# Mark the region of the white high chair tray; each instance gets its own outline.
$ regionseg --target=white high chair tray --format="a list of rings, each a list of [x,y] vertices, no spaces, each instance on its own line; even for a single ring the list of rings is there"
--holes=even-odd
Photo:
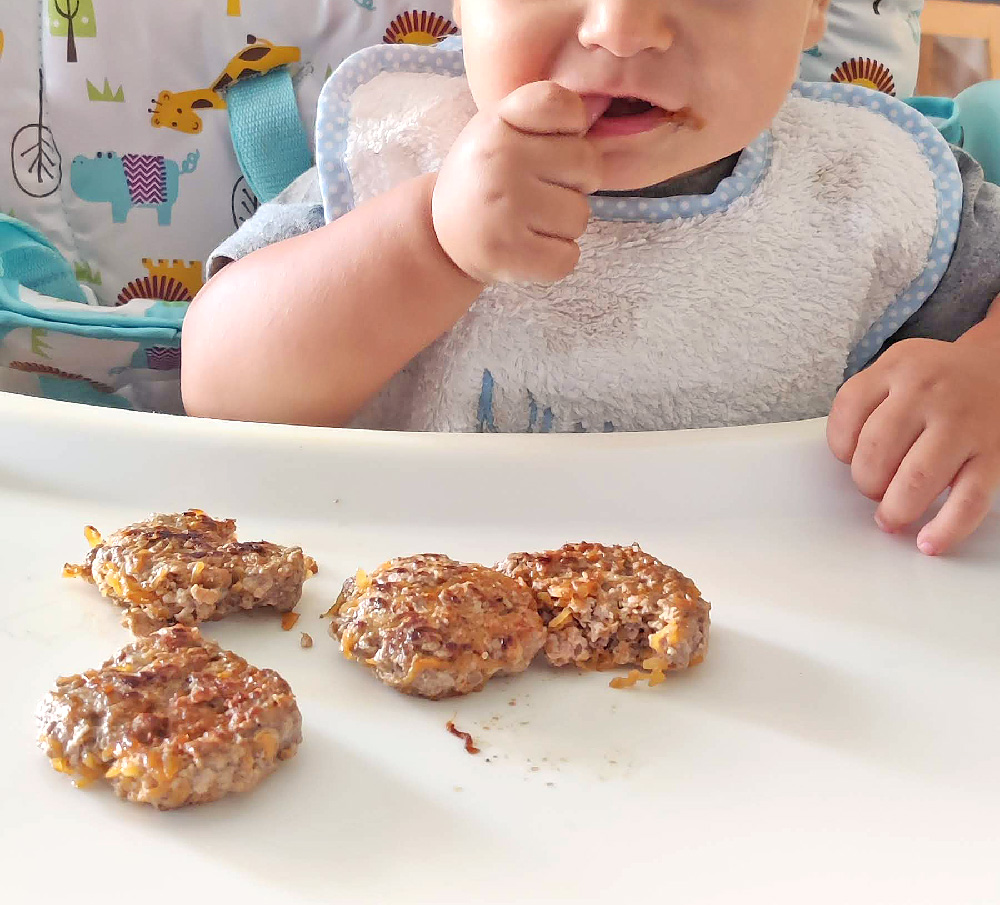
[[[996,514],[956,556],[930,560],[915,553],[913,537],[883,537],[872,523],[873,508],[826,449],[822,422],[660,435],[544,436],[394,435],[216,423],[118,412],[0,395],[0,668],[3,676],[0,849],[5,901],[463,903],[572,902],[794,903],[994,903],[1000,900],[1000,517]],[[304,593],[299,624],[290,633],[265,614],[208,624],[206,633],[260,666],[275,667],[290,683],[302,708],[304,741],[298,753],[252,793],[165,814],[117,799],[102,784],[78,791],[36,750],[33,709],[57,677],[97,666],[130,640],[119,614],[92,586],[60,577],[63,562],[83,559],[86,523],[107,532],[150,513],[187,507],[237,518],[241,538],[299,544],[321,564]],[[714,606],[707,662],[652,689],[611,690],[608,676],[536,666],[520,677],[493,681],[478,695],[436,703],[403,697],[342,656],[321,619],[346,576],[396,555],[433,551],[488,564],[510,553],[584,539],[641,546],[691,576]],[[483,750],[472,757],[444,725],[452,718]],[[300,630],[315,638],[312,650],[299,647]]]

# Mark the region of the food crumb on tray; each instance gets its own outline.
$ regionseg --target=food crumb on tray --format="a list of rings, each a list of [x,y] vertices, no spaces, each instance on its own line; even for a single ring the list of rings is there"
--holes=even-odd
[[[281,626],[284,631],[290,631],[299,620],[300,614],[296,612],[287,612],[282,615]]]
[[[310,634],[302,631],[300,641],[300,646],[303,648],[311,648],[313,645],[313,640]]]
[[[475,746],[473,739],[470,733],[458,729],[453,721],[449,721],[446,725],[447,730],[453,735],[464,741],[465,745],[465,750],[470,754],[474,755],[480,753],[480,749]]]

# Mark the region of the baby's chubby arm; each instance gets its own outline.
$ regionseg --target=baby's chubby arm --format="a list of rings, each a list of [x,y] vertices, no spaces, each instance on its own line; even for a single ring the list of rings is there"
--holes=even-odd
[[[875,518],[884,531],[897,532],[919,519],[944,490],[952,488],[942,509],[919,533],[917,543],[922,553],[942,554],[973,532],[987,516],[1000,481],[1000,298],[983,321],[953,343],[927,339],[906,339],[889,348],[871,367],[847,381],[836,398],[828,423],[828,439],[835,456],[851,466],[853,479],[863,494],[880,503]]]
[[[483,287],[457,268],[441,248],[430,224],[430,202],[435,180],[428,176],[401,185],[322,228],[266,247],[223,268],[203,287],[187,314],[182,335],[182,394],[187,414],[224,419],[326,425],[341,425],[409,359],[457,320]]]
[[[580,253],[576,240],[585,232],[590,214],[586,196],[600,187],[599,156],[584,137],[593,119],[581,97],[550,82],[520,86],[492,110],[480,111],[462,133],[439,171],[404,183],[320,229],[264,248],[224,268],[201,290],[186,318],[182,342],[182,392],[188,414],[241,420],[342,426],[413,357],[458,322],[489,282],[505,279],[556,281],[574,270]]]

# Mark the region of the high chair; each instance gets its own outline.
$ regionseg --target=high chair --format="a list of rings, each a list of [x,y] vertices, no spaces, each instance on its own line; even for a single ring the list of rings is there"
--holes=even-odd
[[[945,131],[947,139],[961,146],[982,164],[988,181],[1000,183],[1000,3],[993,0],[926,0],[920,24],[925,36],[973,39],[985,42],[987,54],[989,80],[975,84],[961,93],[954,101],[946,98],[916,98],[911,102],[940,126],[953,131]],[[935,44],[931,42],[924,45],[923,65],[931,67]]]
[[[0,169],[0,390],[107,406],[180,413],[180,330],[188,305],[202,287],[207,254],[313,162],[317,99],[328,76],[352,52],[376,43],[431,44],[457,32],[450,0],[395,0],[300,0],[282,5],[271,0],[174,0],[169,4],[138,3],[133,0],[0,0],[0,123],[7,125],[6,161]],[[873,15],[869,0],[833,0],[831,31],[842,29],[841,45],[863,69],[895,39],[896,57],[913,62],[918,0],[880,5],[878,39],[858,40]],[[945,119],[994,181],[1000,181],[1000,80],[966,91]],[[993,72],[1000,76],[1000,5],[929,0],[923,18],[929,33],[973,33],[989,41]],[[848,65],[836,80],[855,80]]]

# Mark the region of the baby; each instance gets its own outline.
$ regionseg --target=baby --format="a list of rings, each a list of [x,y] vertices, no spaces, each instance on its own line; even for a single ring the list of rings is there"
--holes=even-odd
[[[191,307],[184,328],[182,389],[189,414],[233,419],[410,430],[551,431],[666,430],[827,416],[829,444],[864,494],[879,501],[876,520],[892,532],[915,522],[949,486],[946,505],[917,535],[920,551],[941,554],[983,522],[1000,479],[1000,305],[990,307],[1000,293],[1000,193],[966,154],[950,148],[928,122],[893,98],[853,86],[794,84],[800,55],[823,37],[828,0],[455,0],[462,46],[371,48],[346,62],[323,90],[317,140],[318,165],[288,190],[300,225],[255,233],[254,247],[219,251],[213,276]]]

